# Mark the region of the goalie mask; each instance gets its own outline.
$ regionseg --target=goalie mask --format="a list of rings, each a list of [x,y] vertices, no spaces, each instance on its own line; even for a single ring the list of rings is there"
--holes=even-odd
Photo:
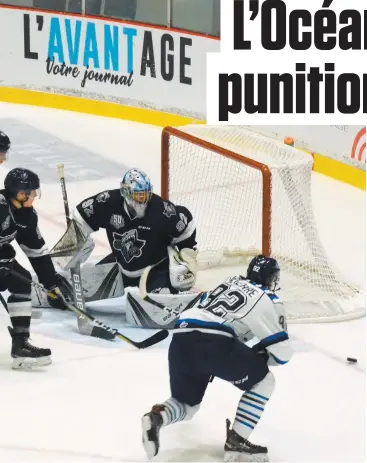
[[[134,168],[129,170],[124,176],[120,186],[121,194],[125,201],[128,209],[131,214],[140,218],[144,217],[148,203],[151,198],[153,188],[149,178],[143,171]]]
[[[30,198],[41,197],[40,185],[40,181],[37,174],[27,169],[21,168],[15,168],[8,172],[5,178],[4,183],[4,187],[8,194],[10,199],[17,199],[18,193],[24,193],[25,197],[23,200],[19,201],[23,203],[27,202]]]
[[[278,263],[275,258],[267,257],[262,255],[258,255],[252,259],[248,267],[247,273],[247,277],[250,281],[268,288],[269,290],[274,291],[279,290],[278,285],[280,277],[280,268]]]

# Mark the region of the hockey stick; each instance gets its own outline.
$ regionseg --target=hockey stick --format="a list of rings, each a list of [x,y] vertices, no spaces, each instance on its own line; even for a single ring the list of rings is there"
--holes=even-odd
[[[334,361],[344,365],[350,368],[352,368],[363,373],[367,372],[364,367],[356,363],[348,363],[348,358],[340,356],[311,342],[299,337],[292,334],[290,339],[299,343],[308,349],[305,351],[311,351],[318,352]],[[296,351],[300,349],[295,348]]]
[[[195,303],[201,299],[203,292],[199,292],[196,297],[191,300],[182,311],[178,312],[178,311],[167,306],[151,298],[147,293],[147,280],[150,272],[153,266],[147,266],[144,270],[140,278],[139,285],[139,292],[142,299],[151,304],[171,314],[178,315],[188,309],[194,306]]]
[[[70,269],[73,293],[74,298],[74,302],[76,306],[80,306],[83,311],[87,310],[86,309],[85,300],[83,291],[81,275],[80,268],[80,264],[77,264],[75,267]],[[61,186],[62,196],[64,204],[64,209],[67,226],[69,226],[71,220],[70,216],[70,212],[67,194],[64,169],[64,164],[58,164],[57,167]],[[78,326],[80,334],[90,335],[94,337],[98,337],[98,330],[92,328],[92,331],[90,333],[90,326],[85,324],[84,320],[78,318]]]
[[[68,303],[61,293],[59,298],[64,304],[65,308],[75,313],[79,318],[91,322],[95,326],[109,333],[110,335],[110,339],[116,337],[130,344],[139,349],[143,349],[151,346],[165,339],[169,334],[167,330],[160,330],[148,338],[140,342],[137,342],[122,334],[117,330],[112,328],[96,319],[81,309]],[[12,269],[11,274],[15,277],[29,284],[34,287],[44,291],[47,295],[53,299],[57,299],[58,296],[48,291],[40,284],[34,281],[28,279]]]
[[[0,292],[0,300],[6,311],[8,311],[7,303],[6,302],[4,298]]]

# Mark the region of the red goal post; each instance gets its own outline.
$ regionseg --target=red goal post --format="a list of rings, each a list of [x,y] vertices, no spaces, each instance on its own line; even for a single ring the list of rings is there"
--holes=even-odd
[[[170,200],[169,189],[170,142],[170,137],[175,137],[207,150],[248,166],[262,173],[262,187],[263,191],[262,198],[262,253],[267,256],[271,256],[271,172],[268,166],[259,162],[194,136],[172,127],[165,127],[162,132],[161,143],[161,195],[163,199]]]

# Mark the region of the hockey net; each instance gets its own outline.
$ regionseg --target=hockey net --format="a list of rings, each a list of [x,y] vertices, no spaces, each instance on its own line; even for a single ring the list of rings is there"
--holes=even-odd
[[[364,294],[359,286],[348,281],[329,261],[319,237],[314,218],[311,195],[311,176],[313,160],[311,155],[259,134],[244,127],[195,125],[182,127],[178,129],[167,127],[162,132],[162,168],[161,193],[163,198],[188,207],[192,213],[197,225],[197,236],[199,247],[199,269],[226,265],[245,264],[255,255],[261,253],[275,257],[281,266],[281,296],[284,301],[289,319],[295,321],[334,321],[362,317],[365,312]]]

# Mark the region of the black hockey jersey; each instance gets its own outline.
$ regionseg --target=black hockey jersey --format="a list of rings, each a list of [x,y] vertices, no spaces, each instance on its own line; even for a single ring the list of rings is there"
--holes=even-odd
[[[155,265],[168,258],[167,246],[175,246],[179,249],[196,247],[196,230],[191,213],[188,209],[182,206],[176,206],[169,201],[162,200],[158,195],[153,194],[149,202],[143,218],[131,217],[125,205],[119,189],[102,192],[85,200],[78,205],[74,214],[74,218],[87,234],[102,228],[106,229],[108,240],[115,257],[125,275],[132,278],[139,277],[142,273],[143,269],[149,265]]]
[[[7,196],[6,190],[0,190],[0,259],[1,257],[1,246],[6,243],[10,244],[15,239],[29,260],[41,283],[48,289],[57,284],[56,273],[47,247],[38,227],[38,218],[36,212],[33,207],[29,208],[22,208],[18,209],[13,206]]]

